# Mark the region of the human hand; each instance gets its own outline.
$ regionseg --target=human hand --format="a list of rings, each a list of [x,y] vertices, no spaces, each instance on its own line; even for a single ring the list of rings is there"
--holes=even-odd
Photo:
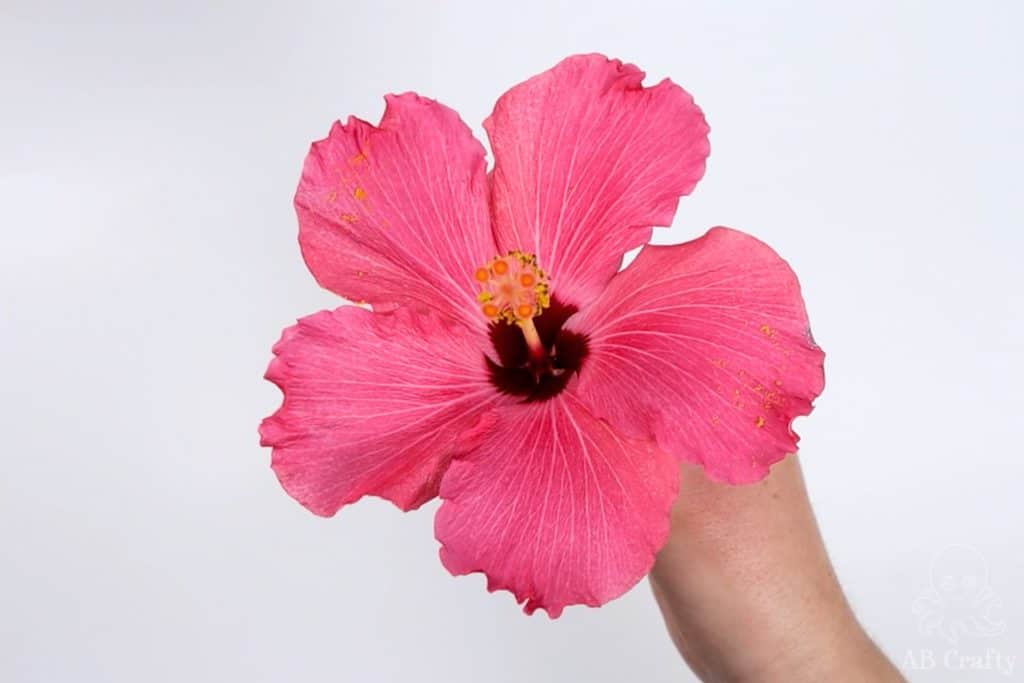
[[[703,681],[816,682],[829,679],[847,681],[901,681],[905,680],[865,634],[846,601],[830,563],[812,511],[797,458],[792,455],[774,466],[765,481],[749,486],[730,486],[709,481],[697,466],[683,465],[680,495],[673,508],[671,533],[650,574],[650,581],[670,635],[689,666]]]

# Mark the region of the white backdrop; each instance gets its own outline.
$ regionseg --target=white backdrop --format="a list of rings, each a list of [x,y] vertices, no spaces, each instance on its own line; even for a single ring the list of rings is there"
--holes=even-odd
[[[431,504],[408,516],[377,500],[366,500],[328,521],[313,517],[280,491],[256,436],[257,424],[279,404],[279,391],[261,378],[279,331],[297,317],[340,302],[317,287],[300,259],[291,199],[307,145],[349,112],[376,122],[388,91],[416,90],[455,107],[476,132],[500,92],[573,52],[600,51],[640,64],[652,81],[668,75],[692,92],[712,125],[712,154],[705,178],[658,242],[683,241],[719,223],[755,233],[790,261],[802,280],[815,336],[827,353],[827,387],[813,416],[799,421],[807,479],[837,570],[863,622],[897,663],[935,667],[909,674],[923,681],[1007,680],[995,670],[962,671],[959,655],[990,651],[1024,659],[1024,576],[1021,426],[1024,416],[1021,162],[1024,158],[1021,11],[1018,3],[724,3],[380,2],[335,0],[312,3],[116,2],[0,3],[0,258],[2,475],[0,482],[0,681],[679,681],[690,677],[672,648],[645,583],[601,610],[572,608],[558,621],[522,615],[508,594],[488,595],[481,576],[453,579],[437,562]],[[949,640],[922,634],[912,604],[931,587],[933,558],[957,543],[972,547],[973,566],[934,569],[987,582],[1003,635]]]

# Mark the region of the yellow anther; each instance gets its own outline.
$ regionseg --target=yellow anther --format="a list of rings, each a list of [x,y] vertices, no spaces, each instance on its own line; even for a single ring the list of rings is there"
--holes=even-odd
[[[514,251],[493,259],[486,265],[475,270],[473,277],[482,286],[477,300],[485,304],[481,310],[490,319],[501,319],[509,323],[516,323],[520,325],[543,312],[550,304],[549,288],[544,273],[539,269],[534,255]]]

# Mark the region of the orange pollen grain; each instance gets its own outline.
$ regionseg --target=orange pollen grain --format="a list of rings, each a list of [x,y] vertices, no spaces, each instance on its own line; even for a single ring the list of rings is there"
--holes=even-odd
[[[483,268],[478,268],[474,274],[475,279],[480,282],[486,282],[490,277],[487,269]]]
[[[498,307],[492,304],[486,304],[481,308],[484,315],[490,318],[494,318],[498,315],[499,311]]]
[[[533,285],[535,281],[535,279],[533,275],[529,273],[524,273],[520,275],[520,284],[524,287],[529,287]]]
[[[493,263],[492,267],[495,274],[502,275],[506,273],[508,269],[508,264],[502,260],[498,260]]]
[[[523,319],[531,317],[534,311],[534,307],[530,305],[526,304],[520,304],[516,309],[516,316]]]

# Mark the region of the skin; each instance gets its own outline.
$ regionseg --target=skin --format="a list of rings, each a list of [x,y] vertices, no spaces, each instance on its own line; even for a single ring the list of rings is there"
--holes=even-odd
[[[905,680],[868,637],[856,619],[842,591],[829,560],[813,514],[797,457],[792,455],[773,467],[770,475],[760,483],[747,486],[730,486],[709,481],[698,466],[683,465],[680,495],[673,508],[671,535],[650,573],[650,581],[670,635],[689,667],[705,682],[746,681],[800,683],[804,681],[901,681]]]

